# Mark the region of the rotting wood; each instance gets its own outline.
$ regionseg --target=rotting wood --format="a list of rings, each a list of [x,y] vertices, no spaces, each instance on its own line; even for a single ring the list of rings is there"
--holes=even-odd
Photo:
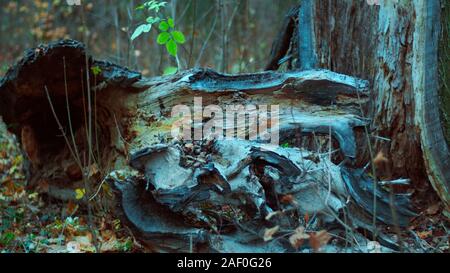
[[[295,24],[296,30],[292,31],[284,25],[282,32],[292,34],[291,38],[282,38],[283,44],[289,44],[290,48],[271,55],[281,60],[289,53],[290,61],[296,63],[309,62],[312,57],[317,56],[318,67],[367,79],[371,84],[371,100],[363,107],[364,113],[370,120],[370,132],[377,136],[372,143],[374,151],[383,153],[389,161],[377,168],[377,176],[384,180],[395,180],[401,178],[410,178],[412,182],[410,188],[415,189],[420,198],[429,193],[427,189],[431,184],[449,211],[450,209],[449,195],[450,159],[449,145],[444,136],[445,114],[439,112],[440,106],[439,95],[438,50],[440,29],[446,26],[446,19],[441,16],[442,7],[449,8],[441,1],[386,1],[379,5],[369,5],[364,1],[305,1],[304,9],[313,8],[313,27],[309,23]],[[369,149],[365,149],[357,163],[358,167],[364,166],[370,159]],[[297,45],[298,32],[310,46],[307,51],[298,52],[302,45]],[[280,48],[280,42],[276,39],[273,49]],[[290,21],[297,22],[295,15]],[[446,37],[441,37],[444,45]]]
[[[326,224],[337,220],[350,203],[370,215],[370,208],[359,203],[369,204],[372,199],[371,190],[354,184],[352,194],[341,175],[341,167],[352,168],[357,148],[355,129],[368,122],[358,116],[359,104],[368,102],[368,82],[325,70],[281,73],[269,72],[241,75],[225,75],[206,69],[189,70],[173,76],[145,79],[140,74],[115,65],[86,58],[83,45],[75,41],[67,40],[40,47],[39,54],[30,53],[8,72],[0,87],[1,104],[10,106],[0,109],[8,124],[17,123],[17,133],[24,126],[31,126],[43,165],[31,173],[37,184],[43,181],[58,189],[73,188],[77,182],[73,170],[74,161],[68,150],[67,143],[54,144],[59,134],[43,90],[47,88],[56,107],[56,115],[61,118],[67,115],[63,76],[45,66],[57,66],[64,57],[70,69],[81,70],[70,72],[68,80],[71,114],[82,113],[87,94],[83,89],[82,72],[94,65],[101,66],[101,75],[90,75],[97,112],[95,123],[98,130],[99,161],[104,166],[101,171],[106,177],[99,179],[111,183],[117,190],[117,211],[143,240],[153,244],[156,249],[170,251],[185,251],[192,241],[197,251],[282,251],[290,248],[277,241],[265,243],[261,236],[267,224],[283,225],[288,229],[296,229],[303,213],[316,214]],[[345,159],[340,167],[331,161],[327,153],[320,154],[309,146],[273,147],[268,151],[264,143],[246,140],[221,140],[206,142],[181,143],[171,139],[171,128],[176,120],[171,115],[171,107],[180,104],[192,105],[194,96],[200,96],[205,104],[215,104],[224,108],[231,104],[247,104],[280,105],[280,140],[285,141],[322,136],[326,139],[333,137]],[[84,116],[78,116],[78,122],[73,124],[75,141],[81,154],[87,153]],[[400,198],[396,204],[401,212],[408,212],[406,199]],[[387,215],[379,215],[380,223],[394,224]],[[265,218],[278,210],[285,212],[269,221]],[[388,192],[380,191],[380,202],[387,200]],[[252,243],[242,243],[242,238],[253,237]],[[21,107],[20,102],[28,102],[28,110]],[[215,233],[218,229],[224,233],[218,237]],[[220,237],[226,243],[216,244]],[[69,127],[66,120],[62,119],[64,127]],[[93,166],[85,166],[85,172]],[[353,202],[347,203],[351,195]]]

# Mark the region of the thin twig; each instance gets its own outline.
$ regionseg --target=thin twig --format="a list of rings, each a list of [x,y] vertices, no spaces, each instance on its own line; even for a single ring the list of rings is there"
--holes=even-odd
[[[62,134],[67,144],[69,150],[72,156],[76,161],[79,166],[81,166],[81,162],[77,161],[77,157],[70,144],[70,142],[64,130],[64,128],[61,123],[57,115],[52,102],[47,86],[44,86],[44,89],[46,93],[53,115]]]
[[[66,68],[66,64],[65,57],[63,57],[63,61],[64,79],[65,93],[66,101],[67,117],[68,115],[69,128],[72,140],[74,150],[77,162],[78,160],[79,164],[81,164],[81,160],[80,159],[79,154],[75,140],[75,138],[72,124],[70,107],[68,93],[67,77]]]
[[[217,22],[217,16],[214,17],[214,21],[213,23],[210,31],[202,46],[201,50],[197,58],[195,65],[195,67],[198,67],[203,56],[204,52],[211,37],[215,29]]]

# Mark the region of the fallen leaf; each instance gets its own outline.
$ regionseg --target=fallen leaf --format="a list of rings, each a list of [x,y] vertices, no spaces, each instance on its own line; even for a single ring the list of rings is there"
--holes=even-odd
[[[268,221],[275,216],[280,214],[283,212],[279,211],[273,211],[275,212],[271,212],[264,218]]]
[[[387,163],[389,160],[387,159],[382,151],[379,151],[375,158],[374,158],[373,162],[375,165],[379,165],[383,163]]]
[[[103,252],[111,252],[117,250],[117,239],[115,235],[112,231],[108,230],[102,232],[102,239],[101,237],[102,242],[100,247],[100,251]]]
[[[112,197],[113,195],[112,191],[110,187],[107,183],[103,183],[105,184],[102,184],[102,188],[105,193],[109,196]]]
[[[117,250],[117,244],[115,239],[112,239],[102,243],[100,248],[100,252],[112,252]]]
[[[305,239],[309,239],[310,236],[309,235],[305,233],[305,231],[304,227],[298,227],[293,235],[290,236],[289,241],[294,248],[297,249],[302,245]]]
[[[269,241],[273,239],[273,235],[279,230],[279,226],[274,226],[276,227],[270,228],[265,230],[264,237],[264,241]]]
[[[379,242],[375,241],[370,241],[367,243],[367,247],[368,253],[381,253],[381,246]]]
[[[67,246],[65,246],[57,244],[52,244],[45,247],[47,249],[46,252],[49,253],[62,253],[69,252],[69,250]],[[70,246],[71,250],[73,247],[74,246]],[[78,253],[76,252],[70,252],[73,253]]]
[[[114,220],[113,220],[112,224],[114,228],[116,231],[120,229],[121,227],[121,223],[120,219],[116,219]]]
[[[80,251],[85,252],[95,252],[95,248],[92,243],[92,235],[90,234],[85,235],[87,236],[76,236],[72,238],[72,241],[78,244],[79,246]]]
[[[6,196],[13,196],[15,192],[15,186],[13,181],[11,180],[10,180],[3,184],[5,185],[3,186],[5,189],[3,193]]]
[[[280,201],[285,204],[290,204],[294,202],[294,198],[293,195],[287,194],[289,195],[286,195],[282,196],[281,200]]]
[[[82,198],[84,197],[86,192],[85,189],[76,189],[75,192],[76,196],[74,197],[78,200],[84,199]]]
[[[101,232],[101,236],[104,241],[107,241],[111,239],[111,238],[115,238],[115,235],[113,231],[109,230],[102,230]]]
[[[39,193],[37,192],[32,192],[34,193],[30,193],[28,196],[28,199],[32,201],[37,201],[38,199]]]
[[[98,166],[95,162],[94,164],[92,164],[89,168],[89,177],[92,177],[100,173]]]
[[[304,218],[305,224],[308,224],[310,219],[310,218],[308,213],[305,213]]]
[[[40,211],[39,208],[30,204],[26,204],[26,207],[33,213],[38,213]]]
[[[437,204],[434,204],[427,208],[426,213],[426,214],[430,215],[434,215],[438,212],[440,208],[440,204],[439,203],[435,203]]]
[[[318,232],[310,234],[310,241],[309,241],[312,248],[316,251],[318,251],[322,246],[326,245],[331,238],[327,231],[323,230]]]
[[[69,215],[73,215],[78,208],[78,205],[74,203],[74,202],[70,200],[67,206],[67,214]]]
[[[424,239],[428,238],[432,236],[432,231],[420,231],[422,232],[417,232],[417,235],[420,237],[418,238]]]
[[[47,180],[42,179],[38,181],[38,186],[37,184],[36,191],[39,193],[48,193],[49,191],[50,186]]]
[[[81,253],[81,247],[79,243],[74,241],[70,241],[72,242],[67,243],[66,248],[67,252],[72,253]]]

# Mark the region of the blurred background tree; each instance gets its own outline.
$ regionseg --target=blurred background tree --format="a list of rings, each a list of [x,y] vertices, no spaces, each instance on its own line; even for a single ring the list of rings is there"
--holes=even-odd
[[[161,75],[166,67],[177,65],[175,60],[166,54],[165,49],[156,42],[157,28],[153,28],[148,35],[144,35],[133,41],[129,39],[138,25],[145,21],[145,15],[135,9],[145,1],[129,0],[82,0],[82,6],[69,6],[65,0],[0,0],[0,49],[0,75],[4,74],[7,68],[28,48],[57,39],[70,38],[85,41],[93,55],[100,59],[105,59],[143,72],[145,76]],[[166,13],[175,20],[175,25],[186,37],[186,41],[178,50],[181,68],[208,67],[227,73],[236,73],[262,70],[267,62],[272,42],[278,32],[284,16],[289,9],[298,3],[298,0],[167,0]]]

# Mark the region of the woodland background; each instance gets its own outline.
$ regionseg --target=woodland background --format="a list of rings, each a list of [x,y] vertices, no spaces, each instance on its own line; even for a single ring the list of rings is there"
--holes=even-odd
[[[156,26],[149,35],[143,35],[133,42],[129,39],[136,27],[145,20],[144,15],[135,9],[142,2],[134,0],[125,1],[115,0],[98,1],[82,0],[84,11],[69,5],[63,0],[21,0],[13,1],[1,0],[0,18],[0,47],[2,51],[0,55],[0,74],[4,74],[9,66],[14,60],[22,55],[23,51],[38,44],[64,38],[70,38],[88,42],[88,47],[93,55],[142,72],[144,76],[161,75],[165,67],[175,65],[174,61],[156,41]],[[274,38],[279,30],[282,20],[289,9],[299,3],[295,0],[274,1],[270,0],[174,0],[169,3],[164,13],[174,18],[176,27],[185,34],[187,41],[178,52],[183,68],[206,67],[229,73],[249,72],[262,70],[266,64]]]

